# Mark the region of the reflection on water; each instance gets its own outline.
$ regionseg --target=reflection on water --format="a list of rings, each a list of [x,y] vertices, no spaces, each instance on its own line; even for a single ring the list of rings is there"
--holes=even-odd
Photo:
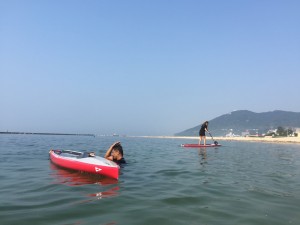
[[[97,197],[95,198],[100,199],[110,197],[114,197],[118,195],[118,192],[120,188],[118,186],[116,187],[111,188],[106,191],[94,193],[95,194],[90,194],[89,196],[93,197]]]
[[[200,157],[200,165],[204,165],[207,164],[207,153],[206,148],[199,148],[198,150],[198,154]]]
[[[198,154],[203,158],[201,159],[206,159],[207,157],[207,155],[206,148],[199,148],[198,150]]]
[[[94,198],[99,199],[118,196],[119,192],[118,180],[94,174],[84,173],[85,172],[74,171],[62,168],[57,166],[50,162],[49,165],[52,172],[50,175],[55,179],[55,184],[63,184],[69,186],[78,186],[94,184],[99,185],[101,189],[107,188],[109,188],[102,191],[94,193],[89,194],[86,196],[92,197],[96,197]]]

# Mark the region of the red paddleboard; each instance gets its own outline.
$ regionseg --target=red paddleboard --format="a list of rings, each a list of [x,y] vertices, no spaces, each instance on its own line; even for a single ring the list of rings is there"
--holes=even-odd
[[[207,145],[200,144],[202,145],[196,144],[181,144],[181,147],[190,147],[194,148],[209,147],[218,147],[222,145],[219,144],[205,144]]]
[[[118,179],[119,173],[119,169],[120,167],[115,163],[104,158],[98,156],[92,157],[81,157],[83,156],[83,152],[74,151],[70,150],[50,150],[49,155],[50,153],[50,160],[55,164],[61,167],[74,170],[82,171],[90,173],[103,175],[109,177],[116,179]]]

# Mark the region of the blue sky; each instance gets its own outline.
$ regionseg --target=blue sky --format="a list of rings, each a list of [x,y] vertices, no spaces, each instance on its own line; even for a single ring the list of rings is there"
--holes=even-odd
[[[300,40],[300,1],[266,0],[194,0],[190,0],[100,1],[76,1],[66,0],[60,1],[0,0],[0,131],[65,132],[108,134],[115,133],[133,135],[171,135],[235,110],[245,109],[256,112],[263,112],[277,110],[300,112]]]

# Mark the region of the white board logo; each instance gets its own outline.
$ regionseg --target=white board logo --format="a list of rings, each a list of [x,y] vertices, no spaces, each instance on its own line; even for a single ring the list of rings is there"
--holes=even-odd
[[[95,167],[95,171],[98,172],[102,170],[101,168]]]

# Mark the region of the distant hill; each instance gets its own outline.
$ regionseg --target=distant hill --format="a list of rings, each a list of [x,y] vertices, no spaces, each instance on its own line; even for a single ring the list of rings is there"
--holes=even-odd
[[[260,134],[264,133],[271,129],[275,129],[280,126],[284,128],[300,128],[300,112],[294,112],[282,111],[278,110],[270,112],[257,113],[246,110],[238,110],[215,118],[215,119],[209,121],[209,131],[215,136],[224,136],[231,131],[236,135],[240,135],[244,132],[248,131],[252,134],[256,134],[257,132]],[[201,124],[196,126],[175,134],[177,136],[198,136],[198,134]]]

